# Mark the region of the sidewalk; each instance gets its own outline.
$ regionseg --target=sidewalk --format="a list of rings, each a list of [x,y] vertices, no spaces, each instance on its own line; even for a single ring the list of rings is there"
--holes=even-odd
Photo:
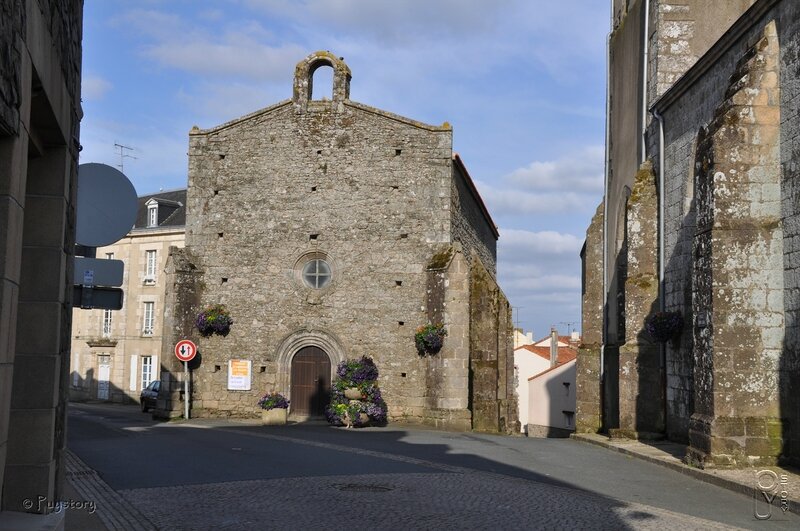
[[[94,503],[94,510],[68,510],[66,514],[65,531],[103,531],[107,530],[136,531],[151,531],[157,528],[135,508],[101,479],[98,474],[68,449],[65,453],[66,474],[65,491],[69,499],[77,501],[88,501]]]
[[[784,474],[787,478],[785,490],[788,494],[789,511],[795,514],[800,514],[800,470],[771,466],[736,469],[701,469],[687,465],[682,460],[686,453],[686,445],[667,441],[650,441],[644,442],[626,439],[614,439],[598,434],[572,434],[571,437],[576,440],[593,444],[672,469],[681,473],[726,489],[752,496],[757,485],[757,473],[764,470],[772,470],[780,479]],[[764,478],[761,485],[769,485],[770,478]],[[780,494],[776,494],[775,504],[780,504]]]

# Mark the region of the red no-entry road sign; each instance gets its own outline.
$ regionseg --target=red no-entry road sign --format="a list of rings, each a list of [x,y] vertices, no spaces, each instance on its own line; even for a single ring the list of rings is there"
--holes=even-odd
[[[181,340],[176,344],[175,349],[175,354],[177,358],[181,361],[186,362],[190,361],[195,357],[197,350],[196,345],[190,340]]]

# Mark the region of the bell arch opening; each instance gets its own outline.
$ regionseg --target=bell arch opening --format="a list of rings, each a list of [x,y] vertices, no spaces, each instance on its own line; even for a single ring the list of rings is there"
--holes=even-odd
[[[334,69],[332,65],[326,62],[319,62],[309,70],[309,100],[333,100]]]
[[[331,89],[331,101],[336,102],[334,109],[342,102],[349,99],[351,72],[343,59],[327,51],[319,51],[311,54],[296,65],[293,90],[293,103],[298,113],[305,113],[308,109],[308,104],[311,100],[313,85],[315,84],[314,75],[322,67],[330,67],[322,69],[325,76],[330,75],[330,83],[327,78],[323,80],[322,76],[318,76],[316,84],[323,87],[327,82]],[[319,90],[317,94],[322,94]]]

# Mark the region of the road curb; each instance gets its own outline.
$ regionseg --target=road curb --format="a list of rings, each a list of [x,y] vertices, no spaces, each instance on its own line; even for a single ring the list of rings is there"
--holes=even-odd
[[[577,434],[573,433],[570,437],[576,441],[588,443],[655,464],[719,487],[749,496],[754,496],[756,491],[753,485],[717,475],[708,471],[690,466],[673,457],[657,457],[638,451],[635,446],[636,442],[632,441],[628,445],[622,444],[612,444],[607,437],[591,434]],[[795,514],[800,514],[800,501],[797,497],[799,493],[794,491],[794,497],[790,496],[788,500],[789,510]],[[763,467],[771,469],[779,467]]]
[[[97,472],[90,467],[71,451],[65,450],[65,459],[66,477],[76,492],[86,500],[96,503],[97,514],[105,526],[112,531],[157,531],[156,527],[132,505],[101,479]]]

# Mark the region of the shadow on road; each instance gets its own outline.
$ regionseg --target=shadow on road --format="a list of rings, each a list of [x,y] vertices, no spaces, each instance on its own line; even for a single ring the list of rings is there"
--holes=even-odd
[[[257,514],[250,501],[244,502],[230,493],[227,505],[217,505],[227,488],[241,493],[264,488],[280,489],[269,496],[282,499],[287,511],[295,510],[296,517],[318,510],[343,496],[360,496],[360,503],[371,503],[369,496],[383,496],[380,507],[401,503],[423,507],[427,521],[450,525],[465,518],[477,524],[492,516],[500,527],[513,527],[530,517],[527,527],[587,527],[628,529],[652,520],[662,523],[687,512],[677,504],[641,505],[636,494],[622,500],[604,495],[597,486],[620,481],[619,456],[592,449],[585,450],[587,457],[572,463],[551,463],[564,447],[571,444],[580,451],[584,446],[568,440],[538,456],[531,448],[545,448],[529,439],[469,433],[434,431],[423,427],[390,425],[386,428],[342,429],[318,422],[269,427],[236,420],[201,419],[173,422],[155,422],[132,407],[83,405],[72,407],[69,417],[68,446],[111,487],[136,504],[143,513],[150,510],[165,521],[183,511],[211,511],[216,517],[234,504],[242,515]],[[553,471],[553,467],[570,468],[575,484],[534,470]],[[588,476],[593,474],[594,491],[580,487],[584,465]],[[194,508],[190,509],[173,500],[178,492],[186,493]],[[719,520],[726,511],[711,510],[694,515]],[[646,485],[642,480],[642,489],[657,490],[658,476]],[[744,512],[732,525],[747,523]]]

